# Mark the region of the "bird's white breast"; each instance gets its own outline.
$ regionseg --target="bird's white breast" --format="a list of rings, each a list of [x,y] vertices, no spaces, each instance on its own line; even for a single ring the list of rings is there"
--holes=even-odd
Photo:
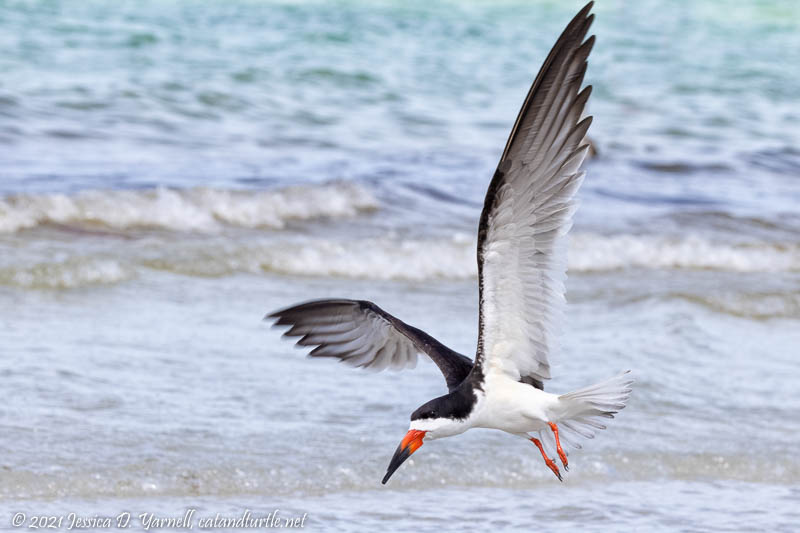
[[[484,388],[475,407],[474,415],[470,417],[472,427],[492,428],[514,433],[524,433],[538,431],[546,427],[552,410],[558,404],[558,396],[537,389],[528,384],[521,383],[513,380],[503,373],[489,371],[486,376],[484,383]]]

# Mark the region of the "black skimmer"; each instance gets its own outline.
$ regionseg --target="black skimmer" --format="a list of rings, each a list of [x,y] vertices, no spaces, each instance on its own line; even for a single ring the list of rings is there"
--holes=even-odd
[[[594,385],[561,395],[544,391],[543,382],[550,378],[549,356],[557,344],[557,328],[565,301],[566,237],[576,205],[575,196],[585,173],[579,169],[589,147],[584,141],[592,117],[581,118],[592,86],[581,87],[594,37],[585,38],[593,19],[590,1],[567,26],[548,55],[523,104],[488,189],[478,228],[479,310],[479,337],[474,361],[450,349],[422,331],[394,317],[371,302],[342,299],[310,301],[267,315],[278,326],[290,326],[284,335],[298,337],[297,345],[314,347],[309,357],[333,357],[354,366],[374,369],[410,367],[415,365],[418,352],[429,356],[443,373],[449,393],[424,403],[411,416],[410,427],[391,460],[382,483],[386,483],[399,466],[425,442],[462,433],[471,428],[494,428],[529,440],[538,447],[548,468],[562,481],[561,471],[542,445],[543,432],[552,432],[560,461],[566,471],[569,463],[560,441],[579,447],[577,437],[592,438],[606,419],[625,407],[632,382],[627,372]]]

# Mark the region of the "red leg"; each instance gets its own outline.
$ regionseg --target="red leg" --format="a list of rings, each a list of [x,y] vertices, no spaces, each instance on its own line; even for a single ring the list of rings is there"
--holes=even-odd
[[[561,446],[559,438],[558,429],[557,425],[555,423],[549,422],[549,425],[554,434],[556,444],[557,448],[557,452],[566,471],[568,471],[568,462],[567,457]]]
[[[530,438],[531,442],[537,446],[543,457],[546,464],[556,476],[560,480],[558,481],[563,481],[559,470],[554,461],[548,458],[541,443],[538,439],[534,438]]]

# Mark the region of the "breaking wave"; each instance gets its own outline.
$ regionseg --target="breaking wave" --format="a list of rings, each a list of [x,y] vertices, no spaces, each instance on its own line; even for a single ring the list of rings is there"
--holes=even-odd
[[[391,241],[376,239],[345,242],[317,239],[296,241],[228,242],[221,240],[212,243],[160,246],[113,257],[108,254],[72,258],[62,261],[41,261],[28,265],[0,267],[0,284],[29,288],[46,288],[59,289],[116,283],[130,279],[147,270],[164,271],[188,276],[219,277],[240,273],[268,273],[286,275],[385,280],[402,280],[419,281],[439,279],[468,279],[476,275],[474,244],[468,239],[456,236],[451,239],[438,241]]]
[[[218,276],[238,272],[271,272],[290,275],[321,276],[390,280],[469,279],[477,276],[475,240],[462,234],[455,234],[451,238],[410,240],[373,239],[348,241],[314,240],[216,248],[213,255],[202,251],[202,260],[190,251],[182,258],[176,257],[150,265],[185,274]],[[800,245],[759,244],[737,245],[716,244],[699,238],[691,238],[675,241],[651,237],[617,236],[613,237],[579,234],[572,241],[569,259],[570,272],[586,273],[622,270],[627,268],[710,270],[741,272],[783,272],[800,271]]]
[[[577,234],[571,239],[569,266],[571,271],[585,272],[617,270],[629,268],[711,270],[738,272],[785,272],[800,271],[800,243],[779,243],[753,242],[734,244],[715,242],[699,236],[689,236],[682,238],[643,235],[627,235],[605,236],[590,234]]]
[[[125,265],[116,260],[108,258],[75,258],[57,262],[44,262],[22,267],[10,267],[0,268],[0,285],[7,285],[26,288],[51,289],[69,289],[92,286],[113,284],[129,280],[136,276],[134,265]]]
[[[0,233],[9,234],[44,225],[65,225],[122,230],[138,228],[215,233],[225,226],[252,228],[282,228],[290,220],[306,220],[323,217],[347,217],[378,208],[378,202],[367,189],[349,182],[336,182],[319,185],[303,185],[263,191],[229,190],[208,188],[174,189],[161,187],[141,190],[101,190],[83,191],[72,195],[60,194],[16,195],[0,198]]]
[[[308,237],[287,238],[281,233],[279,238],[239,240],[217,237],[171,241],[156,240],[146,245],[134,246],[126,242],[112,250],[89,254],[33,260],[0,266],[0,284],[29,288],[67,288],[115,283],[131,279],[147,271],[161,271],[190,276],[219,277],[241,273],[411,281],[471,279],[477,276],[474,239],[464,234],[456,234],[448,238],[414,239],[383,238],[336,240]],[[607,272],[630,269],[675,269],[749,273],[800,272],[800,244],[752,243],[738,245],[717,243],[697,237],[674,239],[663,237],[622,235],[608,236],[579,233],[572,238],[568,265],[571,273]]]

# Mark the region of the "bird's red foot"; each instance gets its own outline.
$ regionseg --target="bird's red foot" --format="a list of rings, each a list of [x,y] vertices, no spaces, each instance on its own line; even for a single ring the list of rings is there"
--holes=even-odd
[[[534,438],[530,438],[531,442],[537,446],[543,457],[546,464],[559,480],[559,481],[563,481],[562,477],[558,468],[554,461],[547,456],[541,443],[538,439]]]
[[[568,462],[566,453],[564,452],[560,443],[557,424],[550,422],[549,421],[549,425],[554,434],[557,450],[558,455],[564,467],[565,471],[568,471]]]

